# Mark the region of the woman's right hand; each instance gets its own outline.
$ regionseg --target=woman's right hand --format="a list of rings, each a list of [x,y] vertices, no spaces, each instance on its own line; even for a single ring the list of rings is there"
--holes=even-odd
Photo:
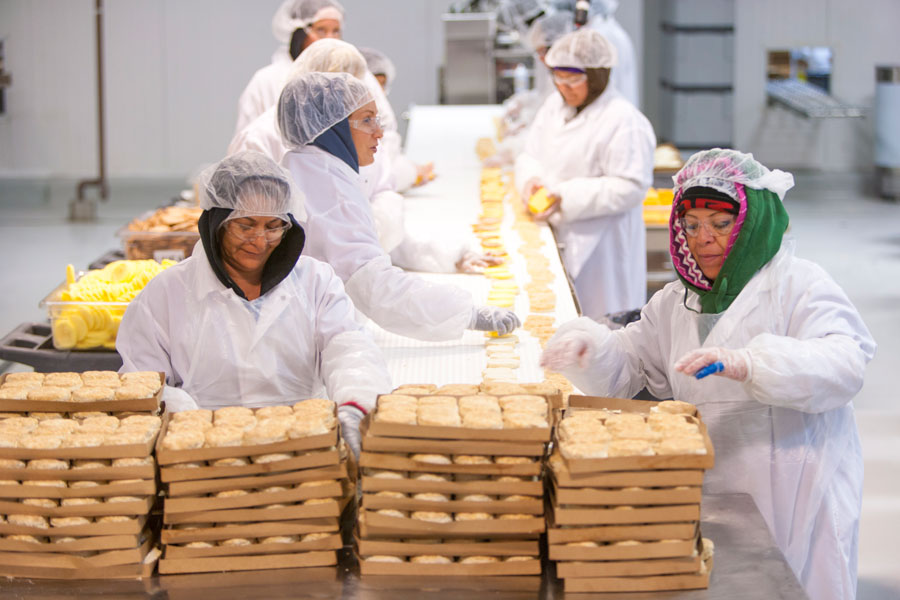
[[[589,332],[579,329],[571,329],[553,337],[545,347],[540,360],[540,365],[553,371],[560,372],[574,368],[584,369],[588,367],[590,358],[597,350],[597,342]]]
[[[541,181],[537,178],[533,178],[527,181],[523,189],[523,194],[521,199],[527,210],[528,203],[532,195],[540,189],[543,185]]]

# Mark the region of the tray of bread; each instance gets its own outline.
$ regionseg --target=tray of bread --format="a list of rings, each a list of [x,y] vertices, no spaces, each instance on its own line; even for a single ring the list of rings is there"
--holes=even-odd
[[[10,373],[0,376],[0,413],[29,413],[68,414],[92,412],[114,413],[125,412],[136,412],[158,414],[165,374],[157,372],[127,372],[120,375],[114,371],[86,371],[82,373],[70,372],[54,372],[50,373],[28,372]]]

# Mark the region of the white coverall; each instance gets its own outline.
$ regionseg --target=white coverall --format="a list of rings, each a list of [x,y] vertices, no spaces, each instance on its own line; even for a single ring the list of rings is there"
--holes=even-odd
[[[239,97],[238,106],[238,113],[234,136],[238,136],[245,127],[270,107],[277,105],[279,97],[289,75],[293,61],[286,47],[279,47],[272,56],[272,62],[256,71]]]
[[[123,359],[123,370],[165,371],[168,385],[181,387],[203,408],[212,409],[236,405],[257,406],[285,404],[323,395],[340,404],[352,400],[371,410],[377,395],[391,390],[391,380],[382,354],[367,331],[355,321],[354,307],[330,266],[302,255],[290,275],[262,297],[249,303],[219,282],[208,261],[201,242],[196,243],[192,256],[155,277],[129,305],[117,335],[117,348]]]
[[[874,355],[875,343],[853,304],[826,272],[813,263],[794,257],[792,242],[785,241],[779,253],[758,272],[716,322],[703,345],[698,338],[698,321],[716,316],[700,315],[698,296],[689,291],[687,302],[696,312],[684,308],[685,288],[680,281],[671,283],[652,297],[642,312],[641,319],[616,332],[582,317],[560,327],[558,336],[571,329],[586,329],[599,344],[586,369],[567,369],[564,374],[587,394],[631,398],[645,385],[657,398],[671,397],[696,404],[710,432],[716,454],[715,468],[706,474],[705,489],[711,493],[750,493],[800,582],[812,599],[852,599],[856,589],[856,562],[863,475],[862,455],[851,399],[862,387],[865,365]],[[675,371],[673,364],[685,354],[700,347],[748,348],[752,360],[751,378],[746,384],[715,375],[699,380]]]
[[[641,204],[651,183],[655,137],[651,126],[645,116],[610,86],[574,118],[575,109],[566,105],[559,93],[551,95],[540,109],[530,131],[525,150],[516,160],[515,181],[520,193],[532,178],[538,178],[550,192],[561,197],[560,209],[549,219],[556,229],[557,239],[565,244],[564,257],[565,266],[574,283],[584,315],[596,318],[608,313],[639,308],[646,302],[646,236]]]
[[[346,291],[361,312],[385,329],[404,336],[433,341],[459,339],[472,319],[474,304],[471,295],[455,286],[433,284],[392,265],[390,258],[379,245],[370,205],[361,187],[360,176],[344,162],[315,146],[305,146],[285,154],[282,165],[290,171],[296,184],[306,196],[307,222],[303,224],[307,237],[303,253],[330,264],[345,284]]]

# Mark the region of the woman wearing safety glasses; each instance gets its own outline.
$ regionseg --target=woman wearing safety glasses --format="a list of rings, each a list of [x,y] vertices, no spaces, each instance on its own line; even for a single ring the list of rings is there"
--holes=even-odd
[[[262,154],[243,152],[228,157],[201,174],[201,216],[199,222],[201,240],[190,257],[152,280],[127,308],[116,342],[126,370],[164,371],[168,377],[164,397],[171,411],[239,405],[253,406],[278,405],[313,397],[329,397],[338,404],[340,421],[373,405],[376,395],[390,390],[390,378],[382,355],[369,334],[356,322],[354,307],[331,267],[301,254],[307,236],[297,220],[305,217],[304,199],[288,173]],[[344,426],[346,440],[358,451],[355,428]]]
[[[748,154],[716,148],[695,154],[675,177],[675,193],[670,228],[670,254],[679,279],[655,294],[644,308],[640,320],[614,332],[584,317],[563,325],[545,348],[541,363],[564,374],[586,394],[632,398],[644,386],[657,398],[672,398],[697,404],[708,427],[716,452],[716,466],[706,475],[705,492],[746,492],[753,497],[775,539],[810,598],[855,598],[858,531],[864,466],[851,400],[862,386],[865,368],[876,346],[862,319],[841,288],[816,264],[794,257],[793,242],[784,239],[789,220],[781,199],[794,182],[791,174],[765,168]]]
[[[595,30],[584,28],[563,36],[553,43],[545,58],[546,65],[551,68],[558,93],[549,97],[540,108],[528,135],[524,152],[518,156],[515,166],[515,182],[525,203],[537,192],[546,193],[551,205],[535,215],[535,219],[548,220],[555,228],[557,239],[565,245],[563,256],[565,266],[574,283],[583,314],[596,318],[608,313],[639,308],[646,302],[646,255],[642,203],[651,182],[655,138],[649,121],[610,84],[610,73],[616,63],[615,48]]]

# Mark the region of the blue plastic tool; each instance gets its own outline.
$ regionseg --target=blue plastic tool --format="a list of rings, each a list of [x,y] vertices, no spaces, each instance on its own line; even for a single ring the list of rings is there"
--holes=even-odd
[[[724,364],[720,361],[716,361],[699,370],[695,374],[695,378],[700,379],[704,378],[709,375],[715,374],[724,370]]]

